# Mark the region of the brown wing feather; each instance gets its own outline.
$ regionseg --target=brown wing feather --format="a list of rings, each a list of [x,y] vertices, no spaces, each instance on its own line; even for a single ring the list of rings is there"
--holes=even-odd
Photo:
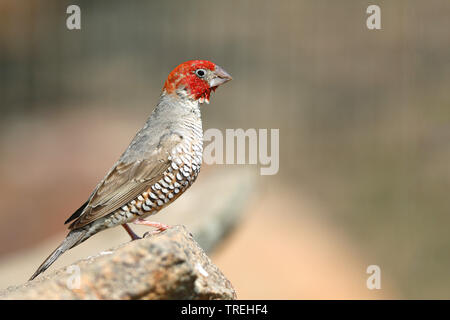
[[[91,196],[87,205],[77,219],[69,227],[69,229],[74,229],[82,227],[114,211],[130,202],[148,189],[152,185],[162,178],[164,173],[172,163],[169,159],[169,152],[180,142],[181,138],[177,135],[171,135],[163,140],[152,155],[149,156],[145,159],[127,163],[120,162],[115,165],[103,180],[97,187]]]

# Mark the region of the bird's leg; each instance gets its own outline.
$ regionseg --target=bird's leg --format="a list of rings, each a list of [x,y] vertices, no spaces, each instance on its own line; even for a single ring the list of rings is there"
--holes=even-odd
[[[157,222],[148,221],[143,219],[139,219],[139,218],[133,221],[134,224],[150,226],[158,229],[151,233],[150,234],[153,234],[161,232],[171,228],[171,226]],[[150,233],[145,233],[144,236],[144,237],[149,234]]]
[[[142,238],[138,236],[130,227],[127,223],[122,224],[122,228],[123,226],[124,228],[131,238],[133,240],[131,241],[140,239]]]

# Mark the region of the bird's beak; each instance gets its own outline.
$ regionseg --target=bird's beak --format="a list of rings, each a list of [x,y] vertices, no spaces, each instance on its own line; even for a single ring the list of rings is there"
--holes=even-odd
[[[226,72],[225,70],[220,67],[216,65],[214,72],[213,72],[215,76],[210,80],[209,84],[211,88],[217,87],[231,80],[233,80],[232,79],[231,75]]]

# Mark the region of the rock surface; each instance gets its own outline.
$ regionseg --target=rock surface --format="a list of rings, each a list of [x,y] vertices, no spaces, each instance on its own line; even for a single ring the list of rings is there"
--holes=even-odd
[[[236,299],[236,294],[231,284],[197,244],[184,226],[176,226],[161,233],[128,243],[122,245],[109,251],[102,252],[98,255],[76,262],[72,265],[48,274],[41,275],[37,279],[19,286],[11,287],[0,293],[0,299]]]

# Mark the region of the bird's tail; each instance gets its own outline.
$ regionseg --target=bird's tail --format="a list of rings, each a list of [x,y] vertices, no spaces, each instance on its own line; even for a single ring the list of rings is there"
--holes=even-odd
[[[84,229],[77,229],[69,232],[69,233],[63,241],[49,256],[39,267],[29,280],[30,281],[46,270],[49,266],[55,262],[58,257],[66,251],[72,248],[80,243],[85,240],[84,237],[88,231]]]

